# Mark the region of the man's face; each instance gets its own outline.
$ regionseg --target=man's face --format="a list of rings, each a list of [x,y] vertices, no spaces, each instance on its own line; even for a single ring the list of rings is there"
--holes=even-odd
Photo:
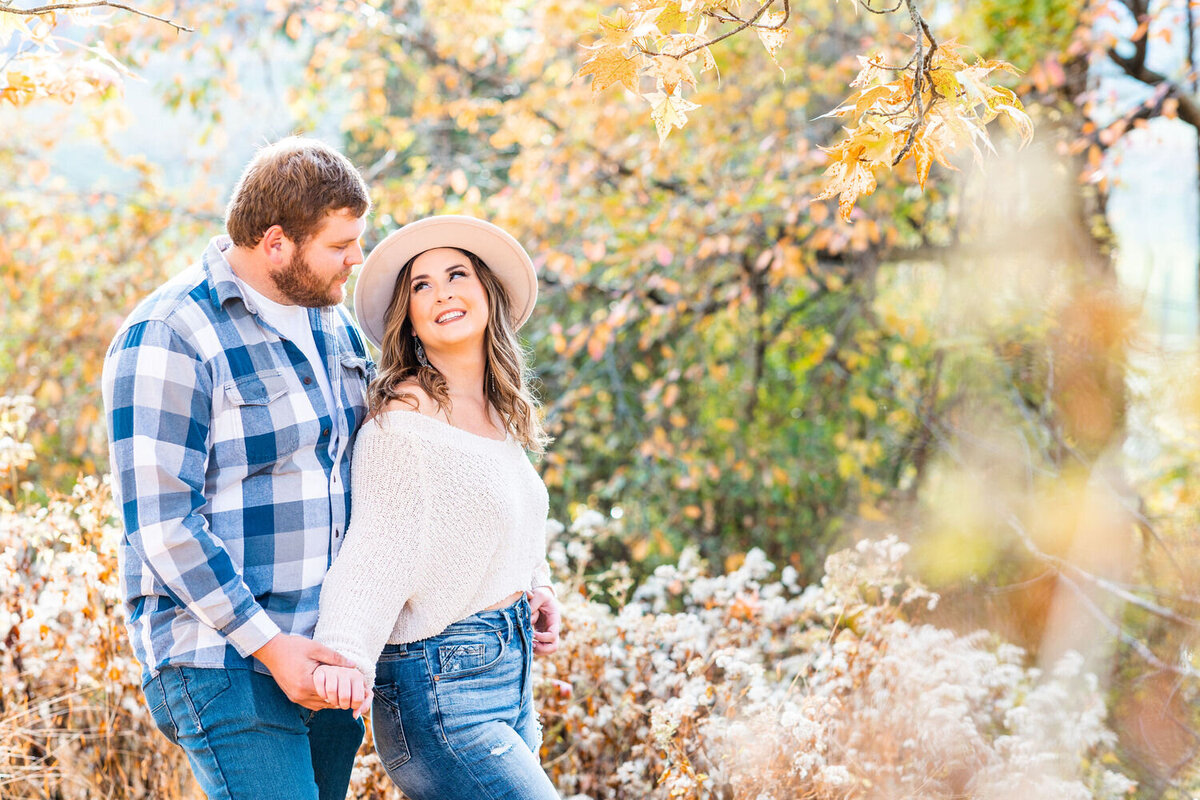
[[[345,284],[354,267],[364,261],[360,240],[365,228],[365,217],[356,217],[348,209],[328,213],[318,231],[301,246],[295,249],[290,260],[281,268],[269,274],[277,289],[292,304],[307,307],[321,307],[339,304],[345,299]]]

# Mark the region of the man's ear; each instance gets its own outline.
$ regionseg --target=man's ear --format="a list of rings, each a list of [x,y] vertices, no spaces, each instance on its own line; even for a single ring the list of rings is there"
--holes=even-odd
[[[276,224],[266,230],[258,246],[266,257],[274,264],[281,265],[290,260],[294,244],[286,235],[280,225]]]

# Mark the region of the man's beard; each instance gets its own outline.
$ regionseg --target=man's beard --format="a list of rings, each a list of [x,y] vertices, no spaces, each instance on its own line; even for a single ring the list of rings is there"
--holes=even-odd
[[[279,270],[268,274],[277,288],[292,304],[312,308],[336,305],[342,302],[343,296],[338,285],[332,280],[324,281],[317,276],[304,258],[302,248],[298,248],[290,261]]]

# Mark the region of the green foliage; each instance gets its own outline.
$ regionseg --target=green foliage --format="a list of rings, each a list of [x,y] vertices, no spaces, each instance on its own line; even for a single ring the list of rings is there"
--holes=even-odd
[[[1038,651],[1058,580],[1079,552],[1126,555],[1138,591],[1194,617],[1194,557],[1174,558],[1172,548],[1191,542],[1197,483],[1192,449],[1183,448],[1131,488],[1110,479],[1109,464],[1124,435],[1127,326],[1103,247],[1094,190],[1077,187],[1078,164],[1036,159],[1020,170],[1010,161],[963,185],[927,151],[878,176],[879,188],[842,219],[819,196],[832,159],[866,185],[860,159],[898,155],[897,131],[865,126],[832,156],[820,148],[839,137],[839,121],[824,116],[851,98],[856,119],[913,89],[887,71],[849,90],[867,52],[887,64],[904,64],[912,53],[896,41],[895,21],[824,0],[801,0],[790,7],[803,32],[768,54],[757,37],[737,36],[712,49],[713,66],[687,95],[702,107],[664,141],[647,121],[645,100],[612,87],[598,102],[580,72],[590,55],[579,44],[606,6],[584,0],[309,3],[275,0],[264,8],[228,2],[184,7],[178,20],[198,31],[185,37],[148,21],[101,29],[108,51],[142,70],[156,48],[177,48],[195,72],[155,85],[165,104],[195,116],[198,141],[222,142],[223,102],[240,91],[235,48],[299,53],[303,75],[285,91],[299,130],[335,130],[372,185],[376,208],[365,244],[430,212],[486,216],[512,231],[533,254],[542,282],[539,310],[525,329],[555,442],[539,467],[551,490],[554,517],[568,519],[585,506],[621,523],[593,545],[596,563],[611,565],[595,597],[618,609],[655,565],[675,563],[687,544],[732,573],[754,545],[804,578],[815,578],[832,542],[887,524],[914,539],[917,567],[955,600],[949,622],[985,624]],[[27,492],[5,485],[6,496],[50,495],[78,473],[106,469],[98,381],[104,346],[137,299],[192,259],[219,226],[225,187],[197,167],[194,185],[170,187],[154,167],[103,148],[128,121],[114,86],[92,96],[82,132],[31,115],[10,117],[22,135],[0,147],[0,167],[13,178],[0,202],[0,394],[32,394],[38,412],[28,427],[38,458],[28,466]],[[1103,138],[1085,126],[1061,62],[1085,54],[1077,4],[991,1],[958,9],[938,71],[921,96],[987,117],[1012,96],[975,86],[966,44],[1025,68],[1038,91],[1066,90],[1038,125],[1099,171]],[[1113,657],[1121,740],[1151,778],[1165,771],[1140,731],[1154,709],[1194,722],[1189,642],[1193,627],[1136,606],[1105,618],[1128,637]],[[61,141],[98,143],[97,158],[120,167],[132,189],[77,190],[53,173],[53,147]],[[1113,629],[1085,613],[1073,620],[1097,642],[1111,638]],[[1159,676],[1130,691],[1146,672],[1146,655],[1130,643],[1149,643]],[[1096,504],[1096,482],[1128,506]],[[744,597],[719,613],[754,614]],[[601,668],[586,644],[570,654]],[[1192,756],[1180,744],[1170,768]],[[228,143],[248,158],[250,143]]]
[[[375,236],[429,212],[481,214],[511,229],[533,253],[543,284],[540,309],[527,329],[555,443],[542,467],[558,515],[578,500],[623,511],[631,535],[624,548],[637,559],[669,556],[695,536],[716,559],[758,543],[777,557],[793,553],[810,575],[849,508],[869,507],[903,477],[914,417],[905,411],[921,393],[922,349],[907,348],[914,379],[889,383],[896,334],[880,327],[872,302],[879,259],[945,198],[935,181],[916,208],[891,179],[873,200],[877,208],[848,226],[811,201],[826,158],[815,145],[836,133],[836,123],[815,119],[838,103],[859,66],[843,49],[847,37],[874,37],[879,21],[819,2],[792,7],[815,23],[803,47],[782,47],[775,55],[786,79],[757,41],[732,40],[713,53],[723,81],[696,94],[721,110],[700,115],[662,146],[641,120],[641,105],[615,96],[598,105],[583,82],[570,80],[580,63],[576,22],[596,13],[596,5],[578,1],[506,6],[501,16],[471,4],[477,30],[462,31],[460,4],[391,7],[358,18],[285,9],[279,30],[295,42],[314,34],[307,85],[294,106],[315,125],[331,93],[323,74],[360,76],[341,87],[348,149],[375,186]],[[909,213],[904,223],[891,216],[901,202]]]
[[[1077,39],[1086,4],[1081,0],[987,0],[983,2],[962,3],[956,15],[956,28],[962,32],[962,39],[983,54],[1008,61],[1024,72],[1030,71],[1036,63],[1053,54],[1065,53],[1072,42]]]
[[[900,245],[936,242],[947,235],[948,195],[937,177],[916,197],[903,190],[912,173],[889,177],[849,225],[812,200],[828,157],[816,146],[837,134],[836,121],[817,118],[839,104],[860,65],[845,45],[893,38],[891,22],[815,0],[791,8],[813,26],[802,47],[784,46],[769,55],[757,39],[733,38],[712,52],[722,81],[693,93],[707,108],[663,147],[643,122],[643,105],[613,96],[598,104],[578,72],[580,20],[594,19],[599,6],[582,0],[544,3],[365,3],[353,9],[277,3],[254,47],[291,46],[303,52],[304,76],[289,97],[302,129],[326,125],[337,114],[347,151],[371,181],[376,207],[368,240],[427,213],[460,212],[486,216],[513,231],[534,255],[543,282],[542,305],[527,329],[555,443],[542,466],[558,515],[580,500],[624,511],[630,536],[624,547],[636,560],[669,557],[693,537],[717,560],[756,543],[812,574],[848,516],[877,515],[876,502],[912,476],[917,404],[924,395],[931,349],[882,323],[875,300],[880,263]],[[192,190],[180,204],[148,165],[132,165],[139,189],[127,196],[41,198],[36,184],[12,199],[11,228],[48,229],[51,207],[68,239],[13,246],[6,283],[20,314],[5,323],[6,392],[35,394],[45,417],[38,446],[52,479],[101,468],[105,460],[96,386],[103,349],[123,314],[160,279],[194,258],[206,234],[216,233],[218,193]],[[219,133],[220,98],[237,89],[228,33],[247,23],[233,6],[203,15],[192,9],[178,18],[207,36],[181,40],[171,29],[118,26],[108,33],[113,53],[136,64],[138,34],[188,49],[196,73],[161,86],[167,105],[192,107],[207,132]],[[73,264],[42,275],[38,263]]]

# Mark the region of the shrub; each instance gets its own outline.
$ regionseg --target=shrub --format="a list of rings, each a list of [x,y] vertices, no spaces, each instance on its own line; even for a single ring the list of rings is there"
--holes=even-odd
[[[1025,665],[1025,653],[984,631],[965,636],[908,620],[909,612],[934,605],[938,598],[900,573],[906,547],[893,538],[863,543],[829,557],[821,584],[800,588],[790,567],[773,581],[774,568],[758,550],[751,550],[737,569],[719,577],[708,574],[693,552],[685,552],[678,565],[660,567],[617,613],[585,596],[601,594],[623,568],[605,569],[603,586],[582,580],[598,526],[593,522],[552,547],[552,557],[573,587],[565,602],[567,629],[560,652],[542,663],[540,705],[548,734],[542,756],[560,789],[588,798],[900,798],[1117,798],[1133,792],[1134,783],[1105,766],[1116,738],[1105,725],[1106,709],[1095,676],[1080,674],[1082,660],[1072,653],[1047,674]]]
[[[535,665],[536,694],[545,727],[542,761],[562,793],[577,798],[742,798],[760,800],[803,798],[1117,798],[1134,791],[1132,782],[1108,766],[1114,740],[1095,678],[1080,672],[1081,659],[1069,655],[1046,675],[1027,666],[1025,653],[984,631],[965,636],[911,621],[911,612],[933,606],[938,598],[901,574],[905,546],[893,539],[866,541],[828,558],[821,583],[801,588],[791,566],[777,574],[760,550],[752,550],[728,574],[711,575],[692,549],[635,588],[628,564],[595,565],[592,550],[615,532],[615,522],[586,511],[567,530],[554,522],[550,557],[561,581],[565,628],[559,651]],[[116,549],[122,539],[106,481],[83,477],[70,495],[18,506],[0,498],[0,582],[5,588],[0,623],[0,795],[6,798],[199,798],[183,756],[156,731],[142,701],[139,678],[121,620]],[[364,800],[399,797],[369,747],[369,732],[352,779],[351,796]]]

